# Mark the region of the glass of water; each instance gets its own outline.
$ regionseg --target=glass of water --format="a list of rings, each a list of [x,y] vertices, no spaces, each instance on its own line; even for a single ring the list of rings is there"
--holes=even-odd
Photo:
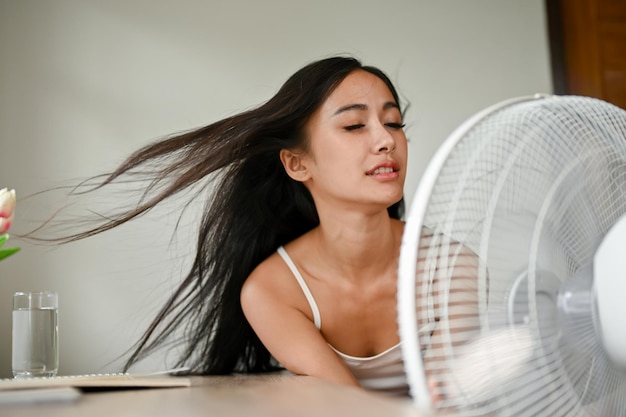
[[[12,345],[12,370],[15,378],[50,377],[57,375],[59,357],[58,344],[58,296],[56,292],[44,292],[16,292],[13,297]]]

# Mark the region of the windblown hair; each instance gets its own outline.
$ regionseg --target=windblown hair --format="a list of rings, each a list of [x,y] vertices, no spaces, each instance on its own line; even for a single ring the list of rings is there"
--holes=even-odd
[[[126,364],[125,369],[168,344],[179,329],[185,329],[184,348],[176,365],[190,368],[191,373],[208,374],[248,373],[270,371],[280,367],[257,337],[245,318],[240,303],[240,292],[244,282],[254,268],[275,251],[279,245],[285,244],[317,226],[319,222],[313,199],[304,185],[291,179],[284,170],[279,155],[281,149],[308,149],[304,127],[311,116],[346,76],[356,70],[364,70],[384,80],[399,106],[400,101],[396,90],[387,76],[375,67],[363,66],[356,58],[337,56],[310,63],[292,75],[271,99],[258,107],[224,119],[196,130],[165,138],[136,151],[97,186],[104,187],[127,175],[143,171],[151,176],[151,197],[142,200],[136,207],[86,231],[68,236],[65,241],[79,240],[113,228],[144,214],[161,202],[211,177],[214,181],[197,236],[195,258],[183,281],[159,312],[136,345]],[[402,200],[387,209],[392,218],[402,217],[403,204]]]

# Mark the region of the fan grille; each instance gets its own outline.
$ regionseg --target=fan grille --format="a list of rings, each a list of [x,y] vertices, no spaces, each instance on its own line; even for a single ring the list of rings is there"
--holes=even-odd
[[[602,101],[586,97],[551,96],[514,101],[478,118],[451,136],[426,172],[415,196],[414,206],[409,216],[402,250],[399,289],[399,312],[406,367],[415,401],[429,404],[422,391],[424,374],[440,396],[434,407],[468,415],[547,416],[626,415],[626,375],[607,359],[594,323],[591,264],[596,249],[611,226],[626,212],[626,111]],[[403,341],[416,337],[422,354],[415,353],[412,344]],[[414,268],[402,268],[409,262]]]

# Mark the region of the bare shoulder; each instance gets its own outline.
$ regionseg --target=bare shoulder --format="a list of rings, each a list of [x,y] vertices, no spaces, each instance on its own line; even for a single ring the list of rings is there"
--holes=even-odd
[[[273,253],[256,267],[248,277],[243,286],[242,293],[262,291],[271,291],[277,286],[276,281],[281,279],[281,278],[285,273],[283,266],[281,265],[282,261],[277,253]]]
[[[244,312],[259,308],[267,308],[267,306],[279,307],[279,306],[300,308],[297,302],[299,288],[290,270],[280,256],[275,252],[257,266],[245,281],[240,295],[242,307]]]

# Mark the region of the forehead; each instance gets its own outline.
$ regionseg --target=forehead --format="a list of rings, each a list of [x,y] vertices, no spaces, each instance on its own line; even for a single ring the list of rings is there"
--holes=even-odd
[[[383,80],[376,76],[364,70],[355,70],[344,78],[322,105],[320,109],[323,112],[330,111],[334,111],[338,108],[351,104],[367,104],[373,106],[382,105],[389,102],[395,102],[393,95]]]

